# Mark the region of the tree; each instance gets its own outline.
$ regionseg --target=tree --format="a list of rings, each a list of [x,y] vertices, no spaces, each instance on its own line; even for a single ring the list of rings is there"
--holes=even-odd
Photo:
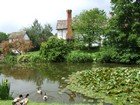
[[[117,51],[118,55],[116,55],[117,62],[128,63],[136,63],[139,59],[140,61],[140,11],[139,13],[140,8],[140,4],[139,0],[111,0],[112,6],[112,11],[113,15],[110,20],[109,23],[107,34],[107,38],[106,45],[112,47],[116,48],[116,53]]]
[[[10,43],[8,42],[10,41],[3,41],[2,44],[2,50],[4,55],[8,55],[7,54],[12,52],[12,50],[17,51],[20,53],[24,53],[29,51],[29,50],[33,48],[32,43],[31,41],[26,41],[22,39],[18,40],[16,40]]]
[[[8,39],[8,35],[6,33],[0,32],[0,44],[3,40],[4,41]]]
[[[52,26],[51,28],[50,24],[45,24],[43,28],[40,41],[43,42],[47,41],[49,38],[49,37],[53,35],[51,32],[52,32]]]
[[[47,40],[48,40],[49,37],[53,35],[52,32],[52,27],[48,24],[46,24],[43,26],[39,23],[37,19],[35,19],[35,20],[32,25],[33,26],[24,29],[27,33],[29,36],[29,37],[31,40],[35,49],[38,50],[40,47],[41,43]]]
[[[3,41],[2,44],[2,51],[4,55],[8,54],[10,51],[10,46],[11,46],[8,41]]]
[[[19,51],[20,53],[24,53],[29,51],[29,50],[33,48],[32,43],[31,41],[25,41],[24,39],[20,39],[20,40],[13,41],[11,44],[11,49],[13,49]]]
[[[75,32],[78,37],[86,43],[88,43],[88,46],[91,47],[92,43],[98,43],[100,42],[100,38],[102,38],[99,36],[103,35],[103,31],[106,25],[106,22],[107,20],[105,12],[96,8],[95,9],[87,10],[86,10],[82,12],[78,15],[74,17],[73,21],[73,25],[72,25]]]

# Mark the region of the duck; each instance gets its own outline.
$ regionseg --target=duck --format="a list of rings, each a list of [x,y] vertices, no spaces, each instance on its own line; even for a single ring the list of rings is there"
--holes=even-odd
[[[28,96],[29,98],[29,94],[26,94],[25,98],[20,101],[20,105],[27,105],[28,101],[29,101]]]
[[[43,100],[46,101],[47,101],[48,97],[46,94],[46,92],[43,97]]]
[[[22,100],[23,96],[21,93],[18,97],[14,98],[14,101],[13,99],[12,105],[14,105],[18,103]]]
[[[42,95],[42,90],[38,87],[37,93]]]

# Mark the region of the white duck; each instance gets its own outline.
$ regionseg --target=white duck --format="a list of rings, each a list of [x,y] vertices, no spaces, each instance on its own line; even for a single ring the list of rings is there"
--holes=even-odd
[[[38,87],[37,93],[42,95],[42,90]]]
[[[46,94],[46,92],[43,97],[43,100],[46,101],[47,101],[48,97]]]

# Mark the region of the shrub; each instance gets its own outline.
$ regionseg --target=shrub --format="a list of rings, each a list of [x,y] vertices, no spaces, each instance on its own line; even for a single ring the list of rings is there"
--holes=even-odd
[[[79,40],[77,40],[75,39],[73,43],[73,46],[74,50],[82,50],[86,48],[84,47],[86,47],[84,42]]]
[[[16,63],[17,61],[17,56],[9,54],[5,56],[3,60],[4,63]]]
[[[122,63],[130,64],[134,64],[138,63],[139,58],[140,60],[140,56],[139,52],[134,52],[129,49],[126,49],[122,50],[123,51],[119,54],[118,59],[119,57],[119,62]]]
[[[17,58],[17,62],[43,62],[44,60],[43,59],[39,54],[39,52],[30,52],[30,53],[19,55]]]
[[[31,41],[26,41],[22,39],[18,40],[16,40],[10,43],[8,42],[10,41],[3,41],[2,44],[2,51],[4,55],[6,55],[13,52],[12,51],[12,50],[19,51],[17,52],[23,53],[27,52],[33,48],[32,43]]]
[[[72,52],[68,54],[67,59],[68,62],[82,62],[80,63],[89,62],[93,62],[93,57],[91,53],[83,52],[82,52],[78,50],[79,51],[72,51]]]
[[[132,50],[128,49],[122,49],[121,51],[114,47],[103,46],[105,47],[101,48],[100,52],[96,55],[98,55],[97,59],[98,58],[97,60],[101,62],[110,63],[116,63],[131,64],[137,64],[135,63],[139,64],[140,56],[139,52],[133,52]]]
[[[10,42],[11,46],[11,48],[17,50],[21,53],[23,53],[27,52],[33,48],[32,41],[25,41],[24,39],[21,39],[14,41],[11,43]]]
[[[8,82],[8,80],[3,80],[1,84],[0,85],[0,99],[4,100],[5,99],[10,99],[10,92],[9,94],[10,90],[10,86]]]
[[[11,45],[8,41],[4,41],[1,43],[2,47],[2,52],[5,56],[6,55],[10,53],[10,49]]]
[[[97,57],[97,61],[102,62],[109,63],[114,62],[118,62],[117,56],[118,56],[116,49],[114,47],[110,47],[106,46],[106,47],[101,48],[100,52],[98,52]]]
[[[58,39],[57,37],[50,37],[48,41],[47,42],[43,42],[41,45],[40,53],[42,57],[44,57],[46,61],[56,62],[63,61],[65,60],[66,56],[68,53],[69,52],[71,51],[71,43],[66,41],[62,39]]]
[[[32,55],[28,58],[30,58],[29,61],[32,62],[43,62],[45,60],[39,55]]]
[[[29,62],[30,56],[28,55],[21,55],[17,57],[17,62]]]

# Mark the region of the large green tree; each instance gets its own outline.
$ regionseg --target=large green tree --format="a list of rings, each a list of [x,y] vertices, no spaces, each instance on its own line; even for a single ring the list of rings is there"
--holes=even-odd
[[[140,1],[138,0],[111,0],[112,6],[112,16],[109,22],[109,24],[107,34],[107,41],[106,45],[112,47],[114,47],[117,53],[117,54],[115,57],[115,58],[117,62],[126,63],[138,63],[140,59]]]
[[[8,35],[6,33],[2,32],[0,32],[0,44],[3,40],[4,41],[8,39]]]
[[[35,19],[35,20],[32,25],[33,26],[23,29],[26,31],[30,38],[32,42],[35,49],[38,50],[40,47],[41,43],[46,41],[46,39],[47,41],[49,37],[53,35],[52,32],[52,26],[51,28],[50,24],[46,24],[43,26],[39,23],[37,19]]]
[[[106,25],[106,22],[107,20],[105,12],[96,8],[94,8],[94,9],[82,11],[79,15],[75,16],[73,20],[73,24],[72,24],[76,37],[78,34],[78,39],[79,37],[81,41],[82,40],[84,43],[88,44],[89,47],[91,47],[92,43],[99,43],[101,39],[101,35],[103,35],[103,32],[105,31],[103,31]]]

